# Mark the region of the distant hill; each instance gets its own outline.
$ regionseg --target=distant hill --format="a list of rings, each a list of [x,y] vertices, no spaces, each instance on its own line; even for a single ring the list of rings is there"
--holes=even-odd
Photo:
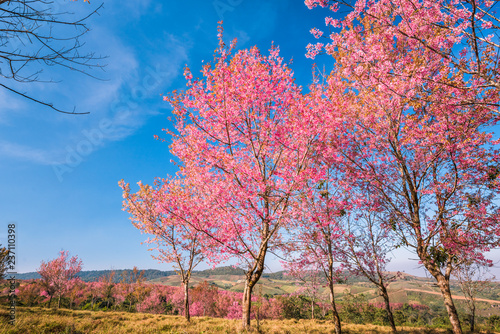
[[[208,269],[201,271],[195,271],[196,276],[205,277],[207,277],[213,275],[244,275],[245,271],[241,268],[234,267],[230,266],[223,266],[225,267],[220,267],[212,269]]]
[[[193,271],[192,277],[202,279],[207,279],[211,277],[229,276],[234,277],[238,276],[238,279],[244,279],[245,271],[241,268],[230,266],[225,266],[212,269],[208,269],[199,271]],[[133,271],[129,269],[120,269],[116,270],[105,270],[82,271],[77,275],[85,282],[96,281],[101,277],[109,274],[113,271],[115,272],[114,280],[116,283],[121,281],[123,275],[129,275]],[[162,278],[166,278],[172,276],[176,276],[176,272],[172,270],[170,271],[164,271],[153,269],[144,270],[144,279],[147,281],[161,281]],[[279,271],[277,272],[264,272],[261,278],[263,279],[289,281],[294,280],[284,271]],[[35,272],[16,274],[16,278],[25,280],[32,279],[37,279],[41,278],[39,274]],[[349,283],[358,283],[369,282],[363,277],[358,277],[346,274],[345,277],[349,276]],[[404,274],[404,277],[411,277],[411,279],[422,279],[427,280],[424,278],[419,278],[415,276]],[[175,280],[175,277],[171,277],[171,280]]]
[[[109,274],[114,271],[115,273],[114,280],[116,283],[120,281],[124,275],[129,275],[133,271],[129,269],[121,269],[117,270],[104,270],[82,271],[77,275],[85,282],[96,281],[101,277]],[[208,269],[200,271],[194,271],[192,276],[201,277],[207,277],[215,275],[221,276],[234,275],[243,275],[246,273],[243,269],[230,266],[226,266],[213,269]],[[159,278],[177,275],[175,271],[164,271],[152,269],[148,269],[144,271],[144,280],[149,281],[154,280]],[[38,279],[42,277],[36,272],[16,274],[17,279],[27,280],[30,279]],[[265,273],[262,277],[282,277],[284,272],[279,272],[277,273]],[[143,270],[139,270],[140,273]]]
[[[114,271],[115,272],[114,281],[116,283],[121,281],[123,275],[130,275],[133,271],[129,269],[120,269],[118,270],[103,270],[85,271],[81,271],[78,275],[82,280],[86,282],[97,281],[101,277],[109,274]],[[163,271],[152,269],[144,270],[144,279],[147,281],[155,279],[162,277],[166,277],[176,275],[176,271]],[[16,278],[25,280],[32,279],[38,279],[42,277],[36,272],[29,272],[31,273],[16,274]],[[140,272],[143,270],[139,270]]]

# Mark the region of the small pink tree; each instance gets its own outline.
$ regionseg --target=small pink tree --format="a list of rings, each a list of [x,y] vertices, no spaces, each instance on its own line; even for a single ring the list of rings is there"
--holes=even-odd
[[[42,262],[37,272],[41,275],[42,283],[45,292],[49,298],[49,309],[53,296],[58,296],[58,309],[60,306],[61,297],[72,287],[70,283],[76,276],[81,270],[82,266],[82,262],[76,255],[69,259],[68,258],[68,251],[61,251],[59,257],[49,262]]]
[[[75,307],[79,307],[80,305],[87,297],[85,294],[86,286],[85,282],[84,282],[78,277],[71,279],[68,284],[67,295],[69,298],[69,308],[72,309],[74,304]]]
[[[475,323],[477,296],[482,292],[492,289],[492,283],[495,279],[495,277],[488,273],[488,266],[475,263],[464,263],[458,267],[454,274],[458,281],[461,290],[465,298],[467,308],[469,312],[469,327],[472,334],[475,330]]]
[[[40,303],[42,300],[42,294],[43,288],[40,280],[30,280],[25,282],[19,286],[19,290],[18,297],[21,302],[25,305],[29,306],[33,306]]]
[[[320,267],[318,263],[309,263],[305,266],[304,263],[293,263],[293,262],[285,265],[289,275],[296,279],[296,283],[300,286],[292,295],[303,295],[310,298],[311,304],[311,319],[314,319],[315,317],[314,311],[317,300],[319,297],[319,289],[321,286],[321,271]]]
[[[174,267],[181,278],[184,291],[184,316],[190,322],[189,299],[189,283],[192,271],[204,258],[204,252],[208,253],[211,249],[210,241],[205,233],[200,232],[196,227],[200,225],[207,213],[195,210],[200,207],[197,201],[201,200],[196,195],[193,189],[178,179],[171,179],[156,179],[155,188],[139,183],[140,190],[136,194],[131,194],[129,185],[121,181],[120,185],[124,191],[124,209],[130,213],[134,226],[143,232],[153,235],[153,239],[149,239],[145,242],[155,244],[159,255],[154,257],[162,262],[173,263]]]
[[[323,159],[322,154],[316,154],[315,164],[321,179],[315,182],[311,180],[301,196],[294,204],[294,223],[289,227],[290,241],[284,244],[284,252],[291,261],[287,266],[297,276],[302,276],[306,273],[320,271],[324,276],[327,283],[336,334],[341,334],[341,321],[335,301],[334,286],[341,280],[342,266],[340,266],[341,256],[338,245],[342,236],[342,220],[348,207],[346,191],[342,184],[342,179],[335,167],[335,162]],[[314,148],[318,152],[327,151],[326,138],[322,137]],[[323,117],[321,113],[317,113],[313,118],[317,122]],[[312,91],[316,93],[314,87],[310,87]],[[321,134],[326,135],[322,130]],[[317,106],[322,105],[317,102]]]
[[[210,285],[207,281],[203,281],[203,282],[194,287],[191,292],[193,306],[196,302],[197,311],[194,313],[199,316],[215,316],[215,309],[218,292],[218,287]]]
[[[390,230],[391,226],[390,218],[386,216],[383,212],[378,212],[374,206],[366,206],[351,212],[346,220],[345,232],[338,246],[341,260],[347,269],[356,274],[364,276],[378,288],[379,294],[383,299],[389,322],[393,333],[397,332],[391,308],[387,286],[397,276],[386,271],[386,266],[389,261],[388,257],[388,253],[395,249],[397,245],[397,236]]]
[[[110,303],[114,297],[115,284],[114,279],[115,275],[115,271],[112,271],[108,274],[103,275],[99,278],[100,288],[99,294],[102,299],[107,303],[107,308],[109,311]]]

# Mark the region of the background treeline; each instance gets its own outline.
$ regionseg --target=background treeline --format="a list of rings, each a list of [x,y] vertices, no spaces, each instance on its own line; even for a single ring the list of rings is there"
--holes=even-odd
[[[90,282],[98,280],[100,277],[108,275],[112,272],[115,272],[114,279],[113,277],[115,283],[118,283],[124,275],[129,275],[134,271],[130,269],[125,269],[121,270],[104,270],[82,271],[75,275],[85,282]],[[152,269],[144,270],[144,279],[149,280],[167,276],[175,275],[175,271],[163,271]],[[16,279],[28,280],[39,279],[42,277],[36,272],[30,272],[28,273],[16,274]]]
[[[82,271],[75,275],[85,282],[90,282],[98,280],[100,277],[110,275],[112,271],[115,273],[113,278],[114,283],[118,283],[125,276],[131,275],[133,271],[132,269],[121,269],[117,270],[100,270]],[[244,275],[244,270],[239,268],[235,268],[231,266],[225,266],[213,269],[209,269],[196,271],[193,271],[193,276],[203,277],[207,277],[211,275]],[[153,269],[145,269],[143,277],[147,281],[169,276],[176,275],[175,271],[164,271]],[[39,279],[42,277],[36,272],[29,272],[27,273],[16,274],[16,279],[27,280]],[[283,279],[286,275],[286,271],[281,271],[274,273],[264,273],[263,278]]]

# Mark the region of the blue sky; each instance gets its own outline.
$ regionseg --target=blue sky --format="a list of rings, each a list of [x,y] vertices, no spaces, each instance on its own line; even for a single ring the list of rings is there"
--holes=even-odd
[[[35,271],[43,260],[54,259],[63,248],[83,260],[84,270],[133,268],[171,270],[171,265],[157,263],[141,242],[147,239],[129,221],[128,214],[122,211],[122,193],[117,183],[121,179],[133,184],[141,180],[150,184],[155,177],[175,173],[167,143],[156,141],[154,135],[163,135],[161,129],[169,126],[170,107],[159,95],[185,87],[183,68],[187,64],[195,74],[201,69],[202,61],[210,61],[217,46],[217,21],[224,19],[225,39],[238,38],[237,49],[248,48],[256,45],[263,51],[268,50],[272,42],[279,47],[285,60],[293,59],[292,68],[300,85],[306,86],[310,83],[313,63],[331,67],[331,60],[324,56],[313,61],[305,57],[305,45],[315,41],[308,31],[314,27],[324,29],[324,17],[332,14],[324,9],[308,10],[302,1],[281,0],[265,1],[258,0],[174,1],[125,0],[106,2],[100,12],[88,21],[91,30],[85,38],[86,50],[109,56],[105,70],[90,73],[106,80],[100,81],[69,71],[50,67],[44,75],[60,83],[37,83],[18,87],[37,97],[54,103],[59,108],[91,113],[79,116],[65,115],[0,90],[0,172],[0,243],[6,244],[8,223],[17,223],[17,272]],[[88,3],[57,0],[56,5],[82,16],[99,5],[97,1]],[[393,263],[393,268],[416,273],[417,261],[408,262],[409,254],[399,253]],[[279,270],[278,261],[270,261],[272,270]]]

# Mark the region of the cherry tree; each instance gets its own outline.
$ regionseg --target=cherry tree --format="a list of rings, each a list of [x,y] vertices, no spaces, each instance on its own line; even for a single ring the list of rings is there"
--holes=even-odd
[[[98,281],[99,281],[101,290],[99,294],[103,300],[104,301],[106,301],[107,305],[107,309],[109,309],[111,300],[113,299],[114,295],[114,290],[116,289],[114,279],[115,275],[115,271],[112,271],[108,274],[106,274],[100,277]]]
[[[294,221],[289,230],[290,242],[284,245],[285,256],[290,259],[290,263],[284,265],[296,276],[300,276],[307,272],[321,271],[327,282],[330,302],[336,334],[341,334],[341,322],[335,301],[334,286],[341,281],[342,267],[338,265],[341,259],[338,245],[342,236],[341,223],[347,204],[343,188],[337,184],[335,170],[331,168],[325,168],[324,179],[311,186],[306,187],[307,191],[294,203],[296,207]],[[329,164],[322,163],[322,169]]]
[[[331,151],[328,142],[328,132],[321,129],[317,132],[318,140],[313,147],[315,154],[310,163],[316,170],[315,176],[320,177],[309,179],[301,194],[293,204],[294,208],[293,224],[289,227],[288,232],[290,236],[289,242],[284,245],[285,256],[289,259],[289,263],[284,265],[297,275],[302,272],[321,271],[328,283],[328,289],[335,328],[335,333],[340,334],[342,330],[340,318],[335,301],[334,289],[336,284],[341,281],[342,268],[339,264],[342,256],[338,245],[343,235],[342,230],[342,219],[350,205],[348,201],[348,186],[342,183],[342,172],[338,170],[334,159],[329,159],[325,153]],[[324,120],[335,121],[324,117],[329,115],[326,111],[333,106],[322,97],[321,90],[311,84],[310,89],[315,111],[308,120],[315,124],[323,124]]]
[[[447,8],[444,1],[401,1],[397,3],[382,1],[357,1],[352,12],[339,21],[328,17],[326,23],[335,27],[342,27],[342,31],[331,33],[328,45],[310,46],[311,57],[322,47],[335,59],[335,66],[328,79],[325,95],[336,107],[331,117],[343,120],[330,130],[338,152],[333,154],[343,161],[340,165],[349,182],[374,194],[392,217],[394,229],[405,246],[414,250],[424,266],[438,282],[454,333],[463,333],[449,287],[450,276],[454,269],[464,261],[486,262],[484,253],[498,245],[498,209],[495,201],[498,191],[498,154],[495,148],[496,142],[488,130],[497,123],[498,91],[497,87],[498,73],[491,43],[482,44],[482,51],[467,49],[464,39],[468,38],[469,24],[459,20],[457,15],[468,15],[467,3],[460,1],[451,2]],[[308,5],[328,5],[327,1],[307,1]],[[457,49],[462,50],[459,57],[452,56]],[[474,2],[487,7],[491,2]],[[334,2],[330,7],[335,11],[338,7]],[[322,34],[314,30],[317,37]]]
[[[192,289],[191,296],[192,296],[193,306],[196,304],[197,309],[194,313],[199,316],[209,316],[214,317],[215,313],[216,302],[218,294],[218,290],[217,286],[210,285],[207,281],[203,281]]]
[[[302,263],[292,263],[284,264],[284,268],[288,271],[288,274],[295,278],[297,284],[300,286],[292,295],[304,295],[310,299],[311,303],[311,319],[314,319],[314,310],[317,300],[319,297],[319,293],[321,277],[320,276],[321,274],[318,263],[311,263],[306,266]]]
[[[308,160],[312,143],[314,138],[306,127],[299,126],[299,120],[306,115],[307,100],[293,80],[293,73],[280,58],[278,48],[272,47],[269,56],[263,56],[256,47],[232,53],[234,42],[227,48],[222,40],[222,28],[220,28],[220,45],[213,65],[208,64],[203,67],[203,79],[195,79],[188,68],[185,72],[188,89],[184,92],[172,94],[164,98],[174,106],[175,130],[171,151],[181,163],[180,176],[188,180],[202,199],[211,215],[201,230],[217,242],[220,247],[220,253],[207,256],[210,260],[224,256],[236,256],[246,269],[246,280],[242,303],[243,311],[242,321],[245,328],[250,327],[251,301],[252,291],[264,271],[266,255],[276,249],[282,240],[281,229],[289,222],[290,202],[302,187],[304,179],[308,178]]]
[[[68,259],[69,253],[68,251],[61,251],[59,257],[51,261],[46,262],[42,261],[40,266],[36,272],[41,275],[42,285],[46,294],[49,296],[49,309],[53,297],[58,296],[58,309],[60,306],[61,297],[71,288],[71,282],[81,270],[82,266],[82,262],[76,255]]]
[[[386,312],[393,333],[397,332],[387,289],[388,284],[398,276],[387,272],[386,266],[389,261],[388,254],[398,246],[395,242],[396,237],[389,228],[383,212],[379,212],[373,208],[364,208],[351,212],[346,220],[345,232],[339,244],[339,251],[341,260],[345,267],[355,274],[364,276],[378,288],[379,294],[383,299]]]
[[[43,291],[43,288],[40,280],[27,280],[19,286],[19,291],[18,298],[24,305],[29,306],[33,306],[40,303]]]
[[[492,289],[492,281],[496,278],[488,273],[488,267],[477,263],[468,263],[466,262],[457,268],[454,274],[458,281],[461,290],[465,298],[468,311],[470,312],[469,323],[470,332],[474,332],[475,328],[476,300],[479,293]]]
[[[199,201],[191,186],[184,184],[182,179],[168,178],[166,179],[156,179],[154,188],[148,185],[139,184],[140,190],[134,194],[130,194],[130,186],[121,180],[120,184],[124,191],[124,209],[130,213],[134,226],[143,232],[152,235],[146,242],[155,244],[159,255],[153,257],[164,263],[172,263],[180,276],[184,291],[184,316],[190,322],[189,299],[189,283],[192,272],[199,263],[205,259],[202,250],[207,252],[211,249],[209,241],[205,233],[199,232],[200,222],[207,213],[200,210],[194,212],[196,208],[201,209]]]
[[[414,249],[424,266],[438,282],[455,333],[461,333],[460,325],[449,287],[450,276],[454,268],[465,260],[486,261],[483,253],[498,245],[498,209],[495,201],[498,185],[496,181],[499,155],[493,148],[496,143],[485,129],[496,123],[488,107],[461,106],[443,96],[439,105],[435,104],[408,103],[406,99],[376,90],[357,86],[336,99],[343,118],[342,135],[332,132],[336,139],[337,153],[343,160],[342,167],[349,182],[376,195],[385,210],[392,218],[394,231],[406,247]],[[345,87],[345,80],[332,77],[329,94],[339,94],[338,85]]]
[[[144,279],[144,270],[140,271],[136,266],[134,266],[132,272],[123,271],[122,276],[120,290],[122,297],[129,301],[129,306],[128,311],[130,312],[132,308],[132,303],[137,302],[140,296]]]
[[[147,292],[141,302],[137,304],[136,308],[138,312],[150,313],[157,314],[161,314],[165,311],[162,303],[162,299],[161,292],[158,285],[149,285],[147,291]]]
[[[67,295],[69,298],[69,308],[72,309],[74,304],[77,308],[87,297],[85,294],[86,288],[86,284],[78,277],[75,278],[71,279],[68,284]]]

